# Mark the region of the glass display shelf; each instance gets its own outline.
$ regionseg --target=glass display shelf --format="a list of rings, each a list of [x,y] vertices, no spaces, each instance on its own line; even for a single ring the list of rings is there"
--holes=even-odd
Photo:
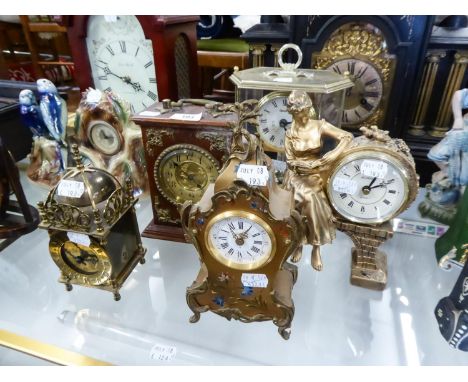
[[[194,246],[187,244],[143,238],[143,244],[147,249],[146,264],[137,266],[120,291],[122,299],[116,303],[109,292],[76,286],[69,293],[58,281],[59,271],[48,253],[48,234],[43,230],[38,229],[17,240],[0,253],[0,329],[100,361],[117,365],[468,365],[465,353],[450,348],[440,334],[433,311],[439,299],[449,294],[458,275],[459,269],[447,272],[437,266],[434,250],[434,239],[397,233],[380,248],[388,255],[388,284],[383,293],[349,285],[352,241],[339,231],[333,244],[324,246],[322,252],[324,267],[322,272],[315,272],[310,263],[310,246],[305,246],[293,295],[295,310],[290,339],[286,342],[278,335],[276,326],[272,322],[248,323],[228,320],[210,312],[202,313],[199,323],[188,323],[192,313],[186,304],[185,292],[197,275],[200,265]],[[0,346],[0,364],[35,364],[48,363]],[[33,205],[46,198],[48,190],[30,182],[21,170],[21,181],[29,203]],[[136,205],[140,231],[146,226],[152,217],[150,197],[144,197]],[[417,201],[400,217],[420,221],[427,220],[419,217],[417,206],[424,196],[421,188]]]

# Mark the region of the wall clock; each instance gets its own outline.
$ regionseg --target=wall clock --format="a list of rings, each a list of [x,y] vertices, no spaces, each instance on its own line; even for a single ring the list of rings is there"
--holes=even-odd
[[[163,103],[157,103],[146,110],[133,116],[132,120],[141,127],[146,165],[153,210],[153,219],[143,232],[143,236],[147,237],[185,242],[185,238],[182,230],[178,208],[187,200],[198,201],[201,197],[210,183],[216,179],[222,166],[228,157],[228,149],[232,133],[228,126],[233,120],[233,114],[226,114],[214,117],[205,106],[188,105],[172,108],[166,108]]]
[[[174,99],[187,98],[198,95],[196,45],[196,26],[199,16],[74,16],[69,19],[68,36],[75,65],[76,80],[82,91],[92,86],[100,90],[114,91],[131,104],[132,113],[141,111],[160,99],[170,98]]]

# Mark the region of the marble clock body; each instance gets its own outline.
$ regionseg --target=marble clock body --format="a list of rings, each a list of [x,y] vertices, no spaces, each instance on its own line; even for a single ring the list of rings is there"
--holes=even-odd
[[[194,313],[190,322],[197,322],[201,313],[209,310],[230,320],[235,319],[243,322],[266,321],[273,321],[282,337],[288,340],[290,327],[294,314],[294,306],[291,295],[293,286],[297,278],[297,267],[285,261],[297,251],[301,249],[302,236],[301,219],[294,209],[294,202],[292,193],[279,188],[274,181],[270,181],[266,187],[252,187],[243,181],[235,180],[235,171],[241,163],[256,164],[266,164],[270,162],[262,152],[263,158],[251,156],[246,160],[233,154],[215,183],[211,185],[197,204],[187,203],[180,210],[186,234],[197,250],[202,264],[197,278],[187,290],[187,303]],[[271,162],[267,165],[270,172],[270,179],[274,179]]]

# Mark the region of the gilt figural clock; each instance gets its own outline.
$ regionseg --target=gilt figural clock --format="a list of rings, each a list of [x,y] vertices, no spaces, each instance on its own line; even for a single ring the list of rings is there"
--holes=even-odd
[[[197,95],[196,53],[196,23],[199,17],[193,16],[94,16],[75,16],[70,19],[68,29],[69,42],[75,64],[76,81],[83,92],[89,87],[114,92],[130,103],[132,114],[141,111],[160,99],[168,98],[179,99]]]

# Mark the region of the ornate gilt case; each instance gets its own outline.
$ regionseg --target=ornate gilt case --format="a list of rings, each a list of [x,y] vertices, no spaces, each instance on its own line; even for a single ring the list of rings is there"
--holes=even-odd
[[[225,114],[214,117],[204,106],[187,105],[171,110],[163,109],[163,103],[158,103],[141,113],[133,116],[133,120],[141,127],[153,210],[153,219],[143,232],[143,237],[185,242],[178,210],[178,203],[182,204],[185,198],[193,197],[193,201],[197,202],[206,188],[211,177],[215,177],[228,157],[228,149],[232,133],[228,126],[228,122],[233,120],[233,115]],[[170,165],[172,155],[181,155],[180,163],[183,168],[174,175],[173,183],[165,184],[165,178],[164,167]],[[202,114],[201,119],[197,121],[189,121],[171,118],[175,113],[193,115]],[[191,193],[193,184],[197,187],[196,192]],[[197,180],[197,175],[201,182],[193,183],[193,179]],[[159,114],[159,110],[163,110],[160,115],[153,116]],[[196,159],[190,158],[192,154]]]
[[[243,151],[234,142],[231,156],[216,182],[207,189],[202,199],[196,204],[188,202],[180,209],[185,231],[197,250],[202,264],[196,280],[187,290],[186,296],[188,305],[194,313],[189,322],[198,322],[201,313],[209,310],[230,320],[234,318],[243,322],[265,321],[270,320],[276,325],[281,336],[285,339],[289,338],[289,330],[294,314],[294,306],[291,295],[293,286],[297,278],[297,267],[285,261],[292,255],[301,249],[302,233],[301,218],[294,208],[293,196],[291,192],[279,188],[275,181],[271,162],[260,148],[257,138],[245,131],[241,134],[249,141],[249,148]],[[262,226],[271,241],[271,252],[266,259],[242,264],[230,261],[217,253],[209,237],[211,228],[220,220],[236,216]],[[266,186],[249,186],[244,181],[236,180],[236,170],[240,164],[267,165],[270,173],[270,180]],[[252,286],[245,280],[257,277],[268,284]],[[244,245],[243,232],[237,236],[238,251]],[[236,139],[237,131],[232,138],[239,143],[242,139]],[[252,251],[254,247],[246,246]],[[243,229],[249,230],[247,226]]]
[[[52,259],[60,269],[61,275],[58,281],[65,284],[68,291],[72,291],[72,284],[112,291],[117,302],[120,298],[119,290],[138,262],[143,264],[146,250],[142,245],[134,205],[138,200],[133,197],[133,186],[129,179],[123,188],[116,178],[106,171],[83,165],[76,144],[73,149],[77,166],[68,169],[61,181],[51,190],[45,202],[39,202],[38,206],[42,220],[39,227],[47,230],[50,237],[49,248]]]

